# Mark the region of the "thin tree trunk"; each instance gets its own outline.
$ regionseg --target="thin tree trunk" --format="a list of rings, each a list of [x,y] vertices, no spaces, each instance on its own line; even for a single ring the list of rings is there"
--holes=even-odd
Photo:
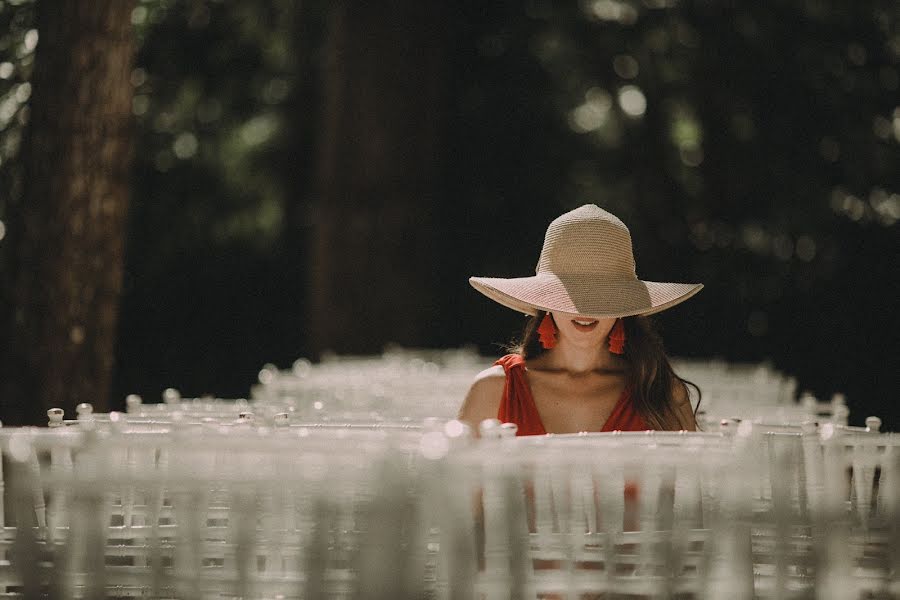
[[[134,46],[131,20],[132,0],[43,0],[37,6],[38,47],[36,52],[31,114],[24,147],[25,194],[13,218],[15,229],[15,305],[9,345],[4,349],[2,392],[3,420],[9,424],[45,424],[47,408],[62,407],[71,419],[76,404],[89,401],[97,412],[107,410],[122,278],[124,233],[129,185],[132,87],[130,81]]]
[[[310,334],[312,354],[330,349],[339,352],[371,352],[381,350],[384,344],[421,345],[428,340],[428,330],[435,325],[437,264],[434,213],[440,198],[438,192],[442,147],[441,128],[444,112],[446,21],[444,3],[398,0],[373,3],[344,0],[334,3],[325,45],[326,61],[324,77],[322,126],[320,136],[310,264]]]

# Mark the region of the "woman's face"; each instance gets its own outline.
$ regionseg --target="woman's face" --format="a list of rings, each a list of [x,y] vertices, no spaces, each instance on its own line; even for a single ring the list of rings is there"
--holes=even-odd
[[[615,318],[600,319],[562,312],[552,312],[553,318],[559,331],[559,338],[580,347],[592,348],[602,344],[607,338],[616,320]]]

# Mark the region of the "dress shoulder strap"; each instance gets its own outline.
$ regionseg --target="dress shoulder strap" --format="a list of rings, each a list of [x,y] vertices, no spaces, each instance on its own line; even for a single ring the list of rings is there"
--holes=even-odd
[[[525,359],[519,354],[508,354],[495,361],[494,364],[503,366],[505,372],[509,377],[510,370],[518,367],[524,370],[525,366]]]
[[[506,378],[497,417],[502,422],[514,422],[518,427],[517,435],[542,435],[546,433],[537,410],[527,379],[525,360],[520,354],[508,354],[494,363],[503,366]]]

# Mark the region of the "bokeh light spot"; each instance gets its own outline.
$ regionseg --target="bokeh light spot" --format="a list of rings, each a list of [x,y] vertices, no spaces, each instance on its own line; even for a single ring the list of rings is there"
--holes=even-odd
[[[585,97],[586,101],[599,107],[605,110],[609,110],[612,106],[612,99],[609,93],[604,88],[598,87],[592,87],[585,92]]]
[[[308,359],[302,358],[298,358],[292,365],[292,372],[296,377],[303,378],[307,377],[312,371],[312,363]]]
[[[784,234],[780,234],[775,236],[772,242],[772,250],[775,257],[780,260],[785,261],[791,259],[794,253],[794,244],[790,236]]]
[[[573,129],[578,132],[585,133],[600,128],[606,120],[606,112],[598,110],[593,106],[589,104],[583,104],[575,109],[571,114],[570,123]]]
[[[185,132],[178,135],[173,143],[172,149],[176,156],[180,159],[184,160],[193,157],[198,150],[199,144],[196,136],[189,132]]]
[[[423,435],[420,441],[420,451],[425,458],[432,460],[436,460],[445,457],[449,450],[449,442],[442,432],[431,432]]]
[[[175,123],[176,117],[173,112],[165,111],[159,113],[154,121],[153,126],[154,130],[158,133],[163,133],[171,131]]]
[[[750,223],[743,226],[741,232],[741,240],[744,246],[753,253],[763,255],[767,254],[770,248],[770,236],[761,226],[755,223]]]
[[[893,114],[893,131],[895,139],[900,143],[900,107],[894,109]]]
[[[614,70],[618,76],[624,79],[634,79],[639,73],[639,65],[636,59],[629,55],[618,55],[613,60],[613,66]]]
[[[142,85],[146,82],[147,78],[147,74],[145,70],[141,68],[134,68],[130,76],[130,81],[133,86],[138,87]]]
[[[885,226],[890,226],[896,223],[900,218],[900,195],[896,194],[890,194],[882,188],[875,188],[870,192],[869,199],[869,203],[878,221]]]
[[[893,135],[893,126],[891,121],[881,115],[878,115],[873,118],[873,124],[872,129],[875,136],[883,140],[889,140]]]
[[[25,34],[23,42],[24,47],[27,52],[33,52],[37,46],[39,39],[39,35],[37,29],[31,29]]]
[[[5,127],[14,116],[19,107],[19,105],[14,96],[7,97],[4,101],[0,101],[0,128]]]
[[[705,251],[709,250],[713,247],[715,239],[712,232],[705,221],[699,221],[691,226],[691,234],[690,238],[693,244],[698,250]]]
[[[631,25],[637,22],[639,16],[638,12],[631,4],[606,0],[596,0],[593,5],[593,13],[602,20],[615,21],[625,25]]]
[[[698,147],[685,147],[679,149],[679,157],[684,165],[690,167],[697,167],[702,163],[704,156],[702,148]]]
[[[444,432],[447,437],[453,438],[457,438],[465,434],[466,430],[466,425],[462,422],[458,420],[451,420],[446,423],[444,427]]]
[[[276,378],[278,374],[278,370],[276,366],[271,364],[265,364],[258,374],[258,380],[261,384],[266,385],[273,383]]]
[[[813,239],[808,236],[800,236],[796,243],[796,254],[799,259],[805,262],[809,262],[813,260],[816,254],[817,247]]]
[[[833,196],[832,205],[836,211],[843,214],[854,221],[858,221],[862,219],[866,212],[866,207],[862,200],[851,194],[839,194],[837,201]]]
[[[683,152],[682,160],[687,164],[694,166],[700,162],[696,162],[697,156],[684,156],[685,151],[695,151],[699,150],[702,142],[703,132],[699,121],[690,107],[680,106],[673,109],[672,122],[670,128],[670,134],[672,141]],[[702,161],[702,151],[698,158]]]
[[[647,104],[646,98],[641,90],[636,86],[629,85],[623,87],[619,90],[618,99],[619,105],[626,114],[633,117],[641,117],[646,111]]]
[[[259,145],[269,140],[278,128],[278,123],[277,118],[273,115],[261,115],[251,119],[242,126],[240,130],[240,136],[242,141],[246,144],[252,146]]]
[[[131,15],[131,21],[133,25],[140,25],[146,22],[148,15],[148,8],[143,6],[139,6],[134,8]]]
[[[263,100],[268,104],[278,104],[286,99],[290,91],[289,83],[285,79],[279,78],[274,78],[267,83],[264,87],[262,95]]]
[[[861,44],[855,43],[848,44],[847,53],[848,57],[851,63],[857,66],[863,66],[867,60],[867,51]]]
[[[612,104],[612,100],[608,92],[601,88],[595,87],[588,90],[585,94],[585,102],[572,111],[569,118],[570,127],[576,132],[585,133],[596,130],[603,126],[607,121]]]
[[[84,341],[86,336],[84,327],[80,325],[74,325],[70,330],[70,340],[73,344],[78,345],[82,344]]]
[[[12,63],[8,62],[2,62],[0,65],[0,79],[9,79],[14,72],[14,67]]]
[[[15,93],[15,97],[17,101],[21,104],[27,102],[31,96],[32,88],[31,83],[25,82],[17,87]]]
[[[135,95],[132,100],[132,111],[135,116],[143,116],[149,110],[150,104],[150,100],[149,96],[143,95]]]

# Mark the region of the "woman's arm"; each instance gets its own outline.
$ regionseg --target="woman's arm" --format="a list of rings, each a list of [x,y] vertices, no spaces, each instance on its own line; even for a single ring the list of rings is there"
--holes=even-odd
[[[681,380],[676,377],[673,383],[672,402],[673,400],[673,409],[678,422],[677,426],[677,430],[697,431],[696,421],[688,392],[687,385]]]

